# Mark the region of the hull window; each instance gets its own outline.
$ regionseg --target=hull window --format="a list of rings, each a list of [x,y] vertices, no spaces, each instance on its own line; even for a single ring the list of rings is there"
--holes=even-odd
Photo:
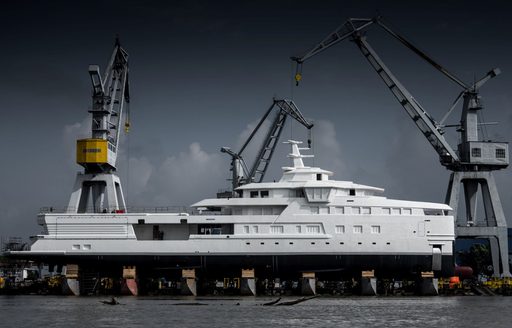
[[[335,228],[336,235],[337,234],[341,234],[345,233],[345,226],[343,225],[337,225]]]
[[[312,234],[319,234],[320,232],[320,226],[316,225],[309,225],[305,228],[307,229],[307,233]]]
[[[270,228],[270,232],[273,234],[283,234],[284,232],[284,226],[271,226]]]

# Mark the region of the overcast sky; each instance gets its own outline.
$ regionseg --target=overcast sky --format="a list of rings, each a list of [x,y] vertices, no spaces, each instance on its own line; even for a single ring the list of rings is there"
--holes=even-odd
[[[512,141],[512,28],[510,24],[512,6],[506,1],[238,1],[230,3],[219,1],[87,1],[6,1],[0,11],[0,113],[0,146],[3,154],[0,166],[0,236],[27,236],[41,232],[35,221],[39,208],[45,206],[62,207],[67,205],[76,173],[81,168],[74,163],[75,139],[89,136],[91,87],[87,70],[89,64],[98,64],[103,70],[111,53],[116,33],[130,56],[130,67],[132,132],[123,138],[118,166],[129,205],[142,206],[189,205],[229,187],[229,157],[219,152],[220,147],[229,146],[236,150],[275,97],[292,98],[306,117],[316,123],[313,133],[313,152],[316,158],[308,164],[335,171],[335,178],[385,188],[389,198],[443,202],[450,173],[440,165],[435,152],[354,45],[346,40],[304,64],[303,81],[299,87],[292,85],[293,68],[289,56],[299,54],[317,43],[349,17],[372,17],[378,12],[397,30],[468,83],[479,78],[492,68],[501,67],[503,74],[488,82],[480,91],[485,104],[484,117],[487,121],[499,121],[500,125],[487,127],[486,139]],[[430,114],[439,121],[461,89],[376,28],[367,31],[368,40],[396,75]],[[495,173],[506,215],[512,217],[512,176],[509,169]],[[279,179],[288,149],[279,146],[266,180]],[[305,139],[304,128],[295,123],[286,127],[282,138]],[[457,132],[450,130],[445,135],[454,147],[457,143]],[[459,106],[447,123],[457,123],[461,117]]]

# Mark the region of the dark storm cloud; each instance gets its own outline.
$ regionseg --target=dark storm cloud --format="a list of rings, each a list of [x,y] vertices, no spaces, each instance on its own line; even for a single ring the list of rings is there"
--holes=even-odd
[[[0,13],[0,35],[2,72],[0,78],[1,147],[4,156],[0,166],[0,235],[26,235],[39,232],[34,218],[39,206],[65,206],[78,168],[73,159],[75,139],[88,131],[87,109],[90,105],[89,64],[98,64],[104,69],[117,33],[130,55],[132,133],[122,141],[119,171],[131,204],[150,206],[190,204],[229,186],[229,159],[218,151],[222,145],[237,148],[249,123],[258,121],[274,97],[292,97],[305,116],[319,123],[313,133],[315,165],[335,171],[337,178],[386,188],[389,197],[443,202],[449,172],[440,167],[436,154],[351,42],[343,42],[304,64],[304,80],[300,87],[293,87],[293,69],[288,56],[301,53],[319,41],[349,17],[367,17],[380,13],[394,27],[468,83],[498,65],[504,73],[482,88],[486,120],[502,122],[499,126],[488,127],[489,137],[505,141],[512,140],[512,121],[510,88],[512,84],[510,3],[502,1],[260,1],[73,1],[10,1],[3,4]],[[381,31],[372,28],[366,35],[384,60],[414,95],[435,118],[440,120],[460,90]],[[506,169],[496,175],[506,214],[512,215],[511,174]],[[280,178],[281,166],[287,165],[286,147],[280,145],[268,174],[268,180]],[[294,125],[282,134],[304,140],[307,136],[301,127]],[[457,143],[457,134],[450,130],[446,135],[452,145]],[[460,110],[450,116],[450,123],[458,123]]]

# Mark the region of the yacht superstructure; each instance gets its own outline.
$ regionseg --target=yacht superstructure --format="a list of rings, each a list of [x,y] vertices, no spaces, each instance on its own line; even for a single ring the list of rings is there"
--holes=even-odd
[[[101,261],[126,265],[164,265],[182,268],[195,268],[210,273],[238,271],[242,268],[251,268],[255,270],[270,270],[281,277],[306,271],[337,270],[349,273],[374,270],[381,276],[396,276],[425,271],[433,271],[439,274],[448,274],[453,270],[452,249],[454,238],[454,221],[450,207],[444,204],[389,199],[379,195],[385,190],[346,181],[330,180],[332,172],[316,167],[305,166],[302,158],[310,156],[301,154],[300,142],[290,140],[292,166],[283,168],[283,176],[278,182],[250,183],[236,189],[236,197],[203,200],[192,205],[192,211],[169,213],[60,213],[52,212],[39,214],[38,223],[43,226],[44,233],[37,236],[29,251],[12,253],[57,264],[75,263],[81,264]]]

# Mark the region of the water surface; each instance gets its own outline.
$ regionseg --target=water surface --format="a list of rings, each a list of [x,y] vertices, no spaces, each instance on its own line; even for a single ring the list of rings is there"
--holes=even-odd
[[[176,298],[118,297],[121,305],[115,306],[105,305],[100,302],[108,298],[88,297],[37,296],[0,296],[0,327],[71,327],[75,328],[106,327],[285,327],[417,327],[512,327],[512,297],[384,297],[318,298],[292,306],[262,306],[261,304],[276,299],[267,297],[246,298],[230,297],[216,298]],[[282,301],[296,299],[290,296]]]

